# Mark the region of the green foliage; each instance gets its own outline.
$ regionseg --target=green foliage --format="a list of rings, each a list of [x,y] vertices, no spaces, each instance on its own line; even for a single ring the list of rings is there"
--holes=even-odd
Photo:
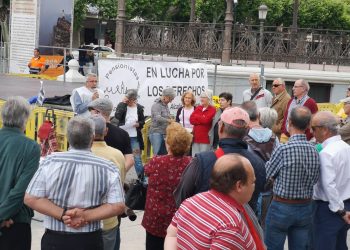
[[[350,29],[350,0],[299,0],[300,2],[298,21],[298,27],[306,27],[336,29]],[[126,0],[126,11],[127,19],[131,19],[137,17],[152,21],[165,21],[188,22],[190,13],[190,6],[191,0]],[[238,0],[235,11],[235,21],[241,23],[259,24],[258,15],[258,7],[263,3],[267,5],[269,9],[267,17],[266,24],[274,26],[283,24],[284,28],[292,25],[293,9],[294,0]],[[107,20],[117,17],[117,4],[118,0],[75,0],[74,29],[79,28],[86,16],[86,4],[91,4],[100,8],[99,16]],[[226,0],[196,0],[196,17],[203,23],[223,23],[225,18],[226,4]]]
[[[75,0],[74,3],[74,29],[76,30],[80,28],[81,28],[83,20],[86,18],[87,10],[87,5],[89,4],[93,6],[97,6],[99,9],[99,19],[103,20],[107,20],[111,19],[116,18],[117,14],[117,0]]]
[[[146,20],[157,21],[167,21],[188,22],[189,18],[190,8],[190,2],[187,0],[126,0],[127,18],[131,19],[135,17],[140,17]]]
[[[347,29],[350,27],[350,23],[348,21],[350,15],[346,13],[346,9],[350,7],[344,1],[340,0],[305,0],[301,2],[299,14],[300,15],[299,24],[300,27],[330,28],[331,29]]]

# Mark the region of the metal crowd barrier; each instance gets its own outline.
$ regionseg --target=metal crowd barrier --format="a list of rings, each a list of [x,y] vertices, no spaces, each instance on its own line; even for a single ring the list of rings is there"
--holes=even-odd
[[[67,138],[67,129],[68,121],[74,116],[74,112],[57,109],[53,109],[53,113],[49,111],[46,119],[45,117],[46,111],[51,108],[39,107],[35,106],[29,118],[27,123],[25,132],[26,136],[40,143],[38,136],[38,131],[40,127],[47,118],[52,121],[55,126],[58,148],[59,151],[67,151],[69,146]],[[151,120],[147,119],[144,127],[142,131],[144,142],[144,149],[141,156],[143,163],[145,163],[149,160],[152,155],[151,145],[148,138],[148,132]],[[0,110],[5,101],[0,99],[0,100]],[[0,117],[0,129],[2,126],[1,115]]]
[[[38,136],[38,130],[45,120],[48,119],[54,123],[55,127],[59,151],[65,151],[68,149],[67,130],[68,120],[75,116],[73,112],[59,109],[53,109],[53,113],[49,111],[46,119],[45,115],[48,108],[44,107],[39,107],[35,106],[29,118],[28,122],[26,126],[26,136],[40,143]],[[146,163],[153,155],[152,148],[148,136],[149,129],[151,122],[151,118],[148,118],[145,123],[142,133],[144,142],[144,149],[141,156],[143,163]],[[328,110],[335,114],[336,114],[342,109],[342,105],[338,104],[328,103],[317,103],[318,107],[320,111]],[[216,107],[218,104],[218,98],[214,97],[214,102]],[[0,108],[5,102],[5,100],[0,100]],[[1,115],[0,117],[0,127],[2,127]]]

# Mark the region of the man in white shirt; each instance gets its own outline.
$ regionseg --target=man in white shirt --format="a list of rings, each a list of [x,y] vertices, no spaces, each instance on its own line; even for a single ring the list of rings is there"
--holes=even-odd
[[[98,84],[97,75],[91,73],[87,75],[86,82],[85,86],[80,87],[73,90],[70,99],[71,104],[74,112],[78,115],[82,115],[86,117],[90,116],[90,113],[88,109],[88,104],[94,100],[98,98],[103,98],[104,94],[102,90],[98,89]]]
[[[254,73],[250,75],[249,80],[249,81],[251,88],[247,89],[243,92],[243,102],[251,100],[255,102],[256,103],[258,108],[266,107],[270,107],[272,103],[272,99],[273,97],[269,90],[263,88],[260,83],[260,79],[259,74],[255,73]]]
[[[317,142],[322,143],[322,149],[320,153],[321,167],[321,172],[319,180],[314,187],[314,193],[313,197],[316,207],[313,221],[314,226],[313,230],[314,236],[314,250],[342,250],[348,249],[346,243],[347,232],[349,228],[350,218],[350,146],[342,140],[337,131],[337,119],[332,113],[324,111],[316,113],[312,120],[311,126]]]

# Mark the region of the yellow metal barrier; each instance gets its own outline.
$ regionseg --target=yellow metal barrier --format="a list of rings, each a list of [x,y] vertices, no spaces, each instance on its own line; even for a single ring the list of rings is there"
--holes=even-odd
[[[56,109],[53,109],[53,112],[48,112],[48,119],[54,123],[57,138],[58,146],[58,151],[65,151],[68,149],[67,130],[68,120],[75,116],[73,112]],[[45,120],[45,116],[47,108],[45,107],[36,107],[33,111],[30,117],[26,127],[26,135],[30,138],[39,142],[40,142],[37,135],[38,130]]]
[[[48,113],[48,118],[55,124],[58,146],[59,151],[65,151],[68,149],[67,130],[68,120],[75,116],[73,112],[58,109],[54,109],[54,118],[51,112]],[[37,134],[38,130],[44,121],[47,108],[45,107],[35,107],[30,117],[26,126],[26,136],[34,140],[39,141]],[[153,155],[152,148],[148,136],[149,129],[152,119],[148,118],[145,123],[144,127],[142,131],[144,143],[144,149],[141,156],[143,162],[146,163]],[[325,111],[327,110],[337,114],[342,107],[342,105],[329,103],[317,103],[318,107],[320,111]],[[213,104],[218,108],[218,97],[214,95],[213,100]],[[0,109],[5,102],[5,101],[0,99]],[[1,115],[0,117],[0,127],[2,127]]]

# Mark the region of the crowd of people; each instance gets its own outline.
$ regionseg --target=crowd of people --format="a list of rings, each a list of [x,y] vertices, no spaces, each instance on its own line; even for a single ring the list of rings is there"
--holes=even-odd
[[[1,111],[3,126],[0,133],[0,250],[30,249],[31,241],[30,221],[34,210],[45,215],[44,223],[45,231],[41,243],[42,250],[57,249],[116,250],[120,248],[120,217],[128,209],[125,205],[124,190],[125,175],[134,166],[138,176],[146,175],[148,179],[145,210],[142,222],[146,236],[146,250],[171,249],[232,249],[283,250],[287,236],[289,249],[341,250],[348,249],[346,244],[347,232],[350,226],[350,171],[349,118],[342,119],[330,112],[318,110],[316,102],[308,94],[310,87],[307,81],[300,79],[294,82],[292,97],[287,92],[285,82],[280,77],[272,82],[272,94],[260,84],[260,75],[252,74],[249,78],[250,87],[242,93],[243,103],[234,105],[231,92],[220,93],[218,110],[212,104],[212,91],[208,89],[200,94],[198,106],[196,98],[192,92],[184,92],[181,98],[182,106],[174,117],[170,112],[169,105],[177,95],[172,88],[165,88],[160,97],[155,100],[151,109],[151,123],[148,136],[154,155],[146,164],[140,158],[145,142],[141,131],[145,123],[144,106],[138,103],[138,92],[134,89],[127,90],[124,97],[117,106],[112,118],[113,104],[109,99],[104,98],[95,74],[88,74],[85,85],[72,91],[71,102],[76,116],[69,121],[67,128],[67,137],[70,146],[68,152],[55,152],[40,160],[40,148],[38,144],[24,135],[25,126],[30,114],[30,106],[23,97],[12,97],[7,100]],[[345,114],[350,116],[350,87],[348,96],[342,100]]]

